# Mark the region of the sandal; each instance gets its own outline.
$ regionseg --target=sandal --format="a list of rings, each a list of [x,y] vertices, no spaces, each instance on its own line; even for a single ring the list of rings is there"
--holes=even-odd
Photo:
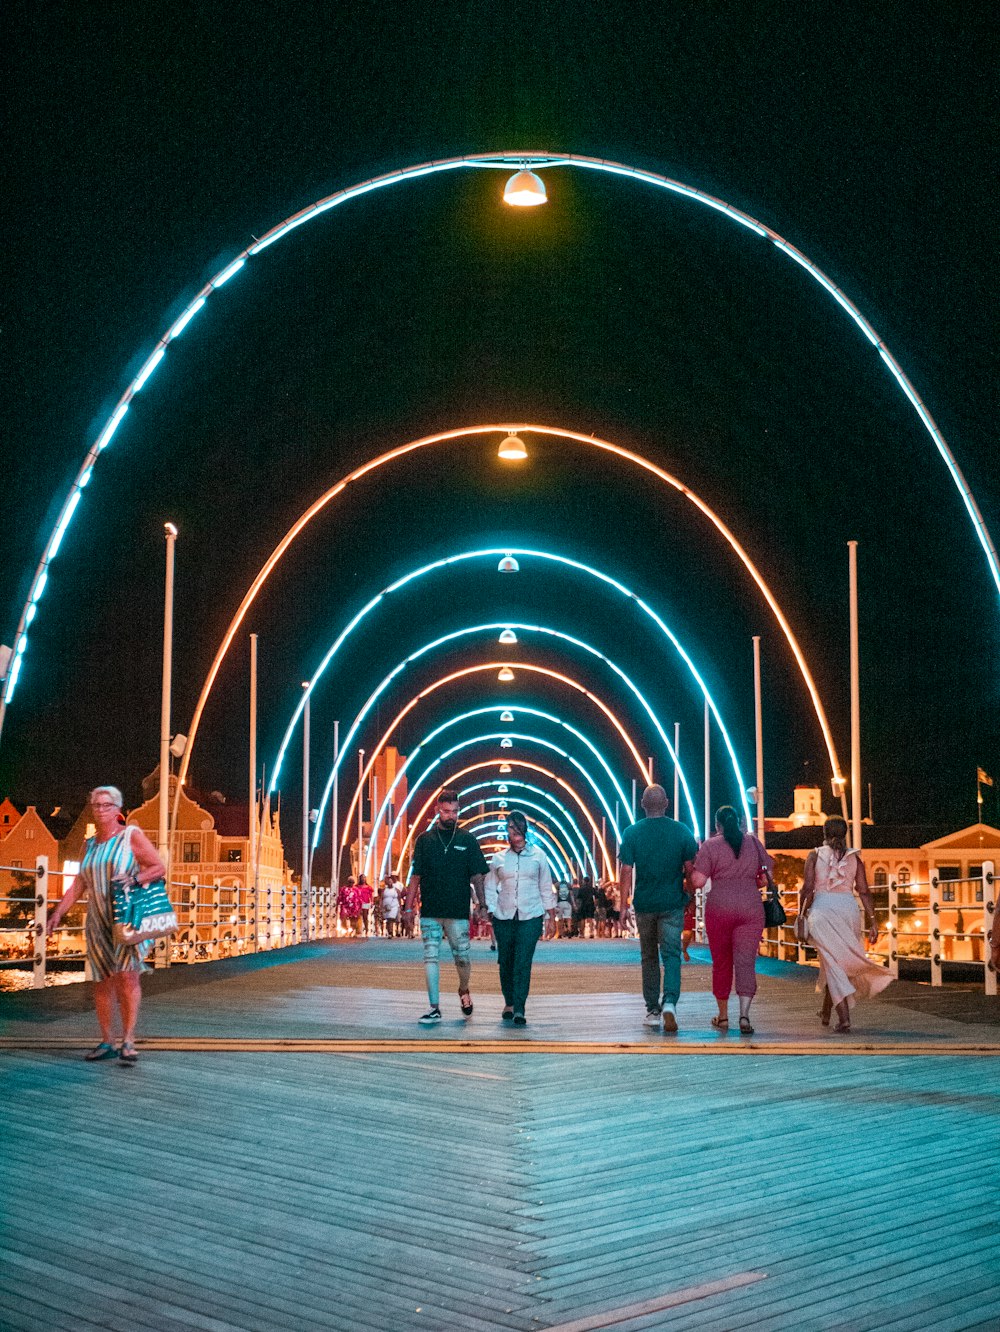
[[[849,1033],[851,1030],[851,1025],[849,1021],[847,1022],[838,1022],[837,1026],[833,1029],[837,1033]]]
[[[89,1062],[93,1062],[107,1060],[118,1056],[119,1052],[117,1047],[107,1042],[102,1042],[85,1054],[84,1059]]]
[[[711,1020],[711,1026],[717,1030],[722,1031],[727,1031],[729,1028],[729,1024],[728,1017],[715,1016]]]
[[[755,1030],[748,1016],[741,1016],[739,1020],[739,1029],[741,1035],[753,1035]]]
[[[134,1043],[130,1042],[124,1042],[118,1052],[119,1062],[123,1065],[131,1067],[137,1063],[137,1052]]]
[[[460,1005],[463,1015],[467,1016],[471,1016],[474,1010],[471,994],[469,991],[459,992]]]

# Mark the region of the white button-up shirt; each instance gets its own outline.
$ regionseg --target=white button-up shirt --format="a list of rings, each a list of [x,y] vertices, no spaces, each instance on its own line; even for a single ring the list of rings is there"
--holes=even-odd
[[[519,853],[509,849],[493,855],[484,885],[487,906],[491,914],[499,919],[508,920],[515,918],[528,919],[543,915],[552,902],[552,880],[547,860],[541,848],[529,844]]]

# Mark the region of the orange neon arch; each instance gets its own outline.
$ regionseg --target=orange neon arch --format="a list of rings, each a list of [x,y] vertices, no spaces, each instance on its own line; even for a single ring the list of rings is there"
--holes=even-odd
[[[567,867],[572,868],[574,863],[579,864],[580,858],[571,854],[560,839],[544,820],[532,813],[531,824],[540,828],[551,840],[562,856]],[[491,822],[495,822],[501,815],[492,813],[485,816],[481,814],[472,815],[458,821],[460,827],[466,827],[483,821],[484,817]]]
[[[563,428],[521,422],[468,426],[428,435],[385,452],[357,467],[318,498],[291,526],[257,574],[226,631],[207,674],[188,729],[188,743],[181,761],[171,821],[175,825],[181,789],[185,782],[201,718],[225,656],[258,593],[291,544],[318,513],[350,485],[385,464],[435,444],[491,434],[532,433],[591,446],[629,461],[668,484],[693,504],[722,535],[761,591],[788,643],[808,691],[827,749],[836,791],[841,795],[846,814],[846,800],[843,795],[846,785],[826,714],[800,645],[768,584],[732,531],[705,501],[675,476],[643,456],[598,437]]]
[[[602,854],[608,879],[614,877],[614,861],[610,854],[605,840],[589,809],[573,787],[549,769],[528,760],[511,757],[481,761],[470,765],[453,774],[445,781],[437,785],[414,818],[402,845],[397,863],[397,875],[420,825],[439,792],[471,772],[487,768],[499,768],[501,764],[508,763],[513,767],[524,768],[544,775],[555,781],[577,804],[589,824]]]
[[[402,720],[420,701],[439,688],[457,679],[474,673],[499,669],[505,666],[546,675],[568,685],[584,695],[601,709],[621,736],[635,761],[641,782],[646,783],[649,779],[649,772],[634,743],[615,714],[594,694],[577,681],[553,669],[523,662],[495,661],[457,670],[441,677],[412,698],[400,711],[380,738],[364,768],[343,821],[343,832],[341,840],[341,851],[347,845],[351,837],[352,822],[361,793],[379,755]]]

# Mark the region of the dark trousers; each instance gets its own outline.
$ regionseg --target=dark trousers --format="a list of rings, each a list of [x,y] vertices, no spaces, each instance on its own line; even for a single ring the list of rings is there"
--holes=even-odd
[[[681,934],[683,926],[684,907],[660,913],[635,913],[640,943],[643,995],[648,1011],[660,1011],[665,1003],[676,1005],[679,999],[681,984]]]
[[[492,917],[494,933],[496,940],[500,982],[505,1004],[516,1012],[524,1013],[529,991],[532,961],[535,949],[542,932],[544,915],[532,918],[504,920]]]

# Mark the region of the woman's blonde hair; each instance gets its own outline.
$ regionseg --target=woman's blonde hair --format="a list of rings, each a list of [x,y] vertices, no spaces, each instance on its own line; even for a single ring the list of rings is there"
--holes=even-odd
[[[89,799],[92,803],[96,796],[103,794],[107,796],[115,806],[121,809],[123,806],[123,797],[121,791],[116,787],[108,785],[99,786],[90,791],[89,795]]]

